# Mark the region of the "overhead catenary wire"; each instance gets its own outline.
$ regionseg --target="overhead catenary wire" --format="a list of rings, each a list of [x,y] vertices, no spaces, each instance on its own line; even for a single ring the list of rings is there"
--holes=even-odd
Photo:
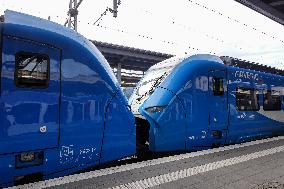
[[[121,33],[130,34],[129,32],[120,29],[112,28],[105,26],[101,26],[99,21],[101,21],[103,16],[105,16],[108,10],[108,7],[101,15],[99,19],[98,18],[94,24],[97,28],[98,27],[105,29],[110,29]],[[200,30],[199,32],[196,28],[189,27],[178,23],[172,19],[167,23],[169,23],[174,24],[181,27],[185,27],[183,28],[187,30],[192,30],[200,34]],[[208,38],[219,42],[222,44],[226,43],[225,42],[225,41],[217,37],[215,37],[209,34],[202,32],[205,35],[202,35]],[[135,35],[142,38],[148,39],[155,40],[154,37],[148,36],[144,34],[134,33],[130,33],[133,35]],[[169,44],[180,46],[184,46],[176,42],[174,42],[166,40],[163,40],[159,42],[162,42],[168,44]],[[198,48],[191,46],[185,49],[188,49],[196,50],[198,51],[203,48]],[[153,15],[150,11],[146,10],[143,10],[143,12],[145,12],[148,14]],[[213,54],[217,54],[217,53],[211,50],[211,52],[209,49],[208,53]],[[235,46],[235,48],[239,49],[240,50],[244,50],[242,49],[244,48]],[[137,9],[137,11],[141,11],[141,9]],[[185,54],[189,53],[186,50]],[[89,22],[88,24],[90,24]],[[189,28],[186,28],[187,27]]]
[[[122,33],[134,36],[141,38],[152,40],[155,40],[163,43],[168,45],[172,45],[182,47],[184,48],[184,46],[176,42],[174,42],[166,40],[158,40],[153,37],[151,37],[145,34],[141,34],[129,32],[125,31],[121,29],[113,28],[107,26],[97,25],[95,26],[98,27],[99,27],[106,30],[111,30]],[[190,46],[187,48],[186,49],[196,50],[194,51],[199,51],[200,49],[201,48],[192,47],[194,46]],[[217,53],[212,51],[208,51],[208,53],[217,54]],[[184,54],[187,54],[188,52],[189,51],[185,51]]]
[[[190,30],[194,31],[200,35],[200,32],[200,31],[194,28],[177,23],[174,19],[169,19],[171,20],[166,22],[182,27],[186,30]],[[226,43],[225,42],[225,41],[217,37],[215,37],[209,34],[202,32],[204,34],[202,35],[210,39],[217,41],[222,44]],[[102,28],[107,29],[107,28],[123,33],[130,33],[128,32],[120,29],[116,29],[105,26],[100,26],[100,21],[98,24],[99,19],[93,24],[97,23],[96,26]],[[143,38],[155,40],[154,37],[151,37],[143,34],[135,33],[134,35],[138,36],[139,37],[143,37]],[[174,45],[178,43],[170,41],[164,40],[161,42],[169,44],[173,44]],[[197,48],[190,46],[189,45],[188,49],[191,49],[199,51],[200,49],[201,48]],[[243,50],[243,47],[233,46],[239,50]],[[143,10],[143,12],[145,12],[148,14],[153,15],[151,12]],[[218,54],[212,51],[208,51],[208,52],[214,54]],[[106,14],[106,10],[102,15],[102,16]],[[141,9],[138,10],[141,11]],[[187,54],[187,52],[184,53]],[[178,45],[181,46],[183,45]]]
[[[191,27],[191,26],[179,23],[174,19],[173,18],[169,18],[170,21],[167,22],[169,22],[185,29],[186,30],[196,32],[199,36],[202,32],[203,34],[203,35],[210,39],[220,42],[221,44],[225,44],[226,43],[225,40],[219,37],[214,36],[195,27]],[[243,51],[245,50],[244,47],[235,45],[233,45],[231,46],[239,50]],[[141,10],[140,8],[140,11],[142,11],[147,14],[153,15],[150,11],[146,10]],[[236,19],[233,18],[229,16],[226,16],[226,18],[229,18],[234,20],[238,23],[240,24],[241,22]],[[274,39],[277,40],[277,38],[264,32],[261,33],[264,34],[265,34]],[[197,3],[199,5],[197,6],[202,6],[202,8],[206,7],[207,6],[203,6]],[[226,15],[224,14],[219,12],[219,15]],[[248,27],[248,25],[244,23],[244,25]],[[254,29],[255,31],[259,31],[255,28]],[[218,12],[212,9],[210,10],[213,11]],[[282,42],[282,40],[279,41]],[[192,0],[191,2],[193,2]]]
[[[224,40],[220,39],[217,37],[211,35],[203,31],[196,28],[192,27],[191,26],[182,24],[178,22],[174,19],[173,18],[169,18],[169,21],[165,21],[168,23],[172,23],[171,24],[179,26],[187,30],[190,30],[200,34],[201,31],[204,35],[205,36],[211,39],[218,41],[222,43],[224,43]],[[149,12],[151,11],[145,10],[139,10],[142,11],[144,13],[145,13],[149,14],[153,16],[153,13]]]
[[[100,22],[98,21],[101,21],[103,17],[104,16],[108,13],[106,12],[110,12],[113,13],[113,17],[115,17],[116,19],[117,15],[117,10],[119,5],[121,5],[121,0],[113,0],[113,9],[112,9],[108,7],[105,9],[105,10],[100,16],[93,24],[95,25],[96,24]]]
[[[104,16],[108,13],[106,12],[113,10],[108,7],[106,9],[100,16],[93,24],[94,25],[99,24],[99,21],[101,21],[103,16]]]
[[[278,38],[272,35],[270,35],[266,32],[260,30],[252,26],[251,28],[249,25],[238,20],[229,16],[226,16],[225,14],[208,7],[204,5],[199,3],[192,0],[188,0],[188,2],[192,3],[207,10],[208,11],[212,12],[220,16],[222,16],[237,23],[249,28],[262,34],[270,37],[271,38],[275,39],[281,42],[282,43],[284,43],[284,40]]]
[[[107,13],[108,12],[113,12],[113,10],[108,7],[106,9],[100,16],[93,24],[94,25],[97,27],[99,27],[105,29],[110,29],[121,33],[130,34],[137,36],[141,38],[150,39],[150,40],[154,40],[154,38],[146,35],[144,34],[131,33],[120,29],[110,28],[111,27],[101,26],[100,23],[101,19],[102,21],[103,15],[104,17]],[[163,41],[159,41],[163,43],[170,44],[180,46],[181,46],[181,45],[175,42],[165,40],[161,40]],[[190,47],[188,47],[193,49],[195,50],[199,50],[198,48]],[[119,6],[121,4],[120,0],[117,2],[119,2],[118,4]],[[187,54],[187,52],[184,53]],[[89,22],[88,25],[90,24]]]
[[[184,28],[185,30],[192,31],[196,33],[200,36],[200,33],[203,33],[201,34],[209,39],[214,40],[222,44],[223,46],[225,43],[226,42],[222,39],[215,36],[213,36],[197,28],[191,27],[190,26],[179,23],[174,19],[173,18],[169,18],[169,21],[165,21],[165,19],[163,20],[159,20],[159,22],[163,21],[164,23],[171,24]],[[138,8],[137,11],[145,13],[149,15],[153,15],[153,13],[147,10],[142,9]],[[233,47],[239,50],[244,50],[244,48],[236,45],[233,46]],[[196,48],[189,46],[189,49],[199,50],[200,49]],[[212,54],[216,54],[218,53],[212,52]],[[211,52],[212,51],[208,52],[211,53]],[[139,35],[138,33],[137,35]],[[146,38],[148,38],[147,36]]]
[[[178,21],[174,20],[172,24],[182,27],[187,30],[191,30],[196,32],[204,36],[213,40],[215,40],[223,44],[224,42],[224,40],[223,39],[219,37],[219,38],[213,35],[211,35],[202,31],[202,29],[188,26],[184,24],[178,23]],[[143,34],[144,33],[137,33],[136,35],[140,37],[141,38],[149,39],[150,40],[154,40],[158,41],[160,39],[158,39],[155,37]],[[173,45],[177,45],[177,43],[179,42],[172,40],[173,41],[167,40],[160,40],[161,42],[165,44]],[[239,47],[233,44],[230,46],[240,50],[244,50],[240,45]],[[199,50],[203,48],[194,47],[196,46],[195,44],[193,48],[191,45],[188,49]],[[230,15],[228,19],[232,20],[232,19],[236,21],[234,22],[240,23],[242,23],[241,22],[231,16],[230,18]],[[227,16],[219,11],[220,12],[218,14],[227,18]],[[269,33],[265,32],[263,32],[270,36],[272,36]],[[60,18],[57,16],[55,17],[53,14],[53,18]],[[253,27],[246,24],[243,25],[248,25],[245,27]],[[178,44],[180,46],[184,46],[184,44]],[[218,12],[217,10],[211,9],[214,11]],[[148,14],[152,12],[148,11],[147,11]],[[277,38],[273,36],[274,37],[275,40]],[[191,0],[191,2],[195,2],[193,1]],[[203,8],[206,7],[205,5]],[[171,22],[172,20],[168,21]],[[122,31],[126,32],[125,30]],[[40,14],[40,12],[37,13]],[[257,28],[254,29],[257,30]],[[199,2],[198,4],[200,4]],[[207,8],[209,8],[208,6]]]

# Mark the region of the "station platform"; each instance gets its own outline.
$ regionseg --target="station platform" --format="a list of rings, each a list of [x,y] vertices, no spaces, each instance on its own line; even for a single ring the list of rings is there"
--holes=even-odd
[[[237,189],[241,188],[246,189],[284,189],[284,136],[266,139],[228,146],[201,151],[177,155],[135,163],[88,172],[25,185],[13,187],[14,189],[19,188],[51,188],[55,189],[84,188],[106,188],[119,189],[132,188],[141,189],[145,188],[162,189],[185,188],[191,188],[195,189],[206,188],[211,189],[216,188]]]

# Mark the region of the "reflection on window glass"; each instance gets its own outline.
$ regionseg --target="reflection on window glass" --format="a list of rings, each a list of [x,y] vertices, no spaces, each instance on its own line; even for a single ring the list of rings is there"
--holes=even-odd
[[[260,109],[258,101],[259,97],[259,93],[257,90],[253,89],[244,88],[238,87],[236,93],[236,101],[237,107],[239,111],[257,111]]]
[[[162,80],[170,73],[173,68],[174,67],[163,67],[165,68],[154,69],[147,71],[146,75],[144,77],[141,81],[137,89],[137,95],[139,95],[139,96],[143,95],[147,92],[154,89],[155,87],[159,85]]]
[[[15,82],[17,86],[24,87],[47,87],[49,78],[49,59],[48,55],[34,53],[20,52],[16,54],[16,60],[15,62],[16,66],[15,77]]]
[[[142,78],[137,87],[136,95],[141,96],[153,92],[158,85],[163,81],[163,79],[167,77],[177,65],[181,63],[186,57],[182,58],[176,57],[172,57],[172,58],[165,60],[153,66],[146,72],[144,77]]]
[[[213,77],[213,95],[216,96],[220,96],[224,95],[224,88],[223,83],[224,79],[222,78],[217,78]]]
[[[268,90],[264,91],[264,100],[263,109],[269,111],[277,111],[281,110],[281,105],[280,92],[276,91],[275,91]]]

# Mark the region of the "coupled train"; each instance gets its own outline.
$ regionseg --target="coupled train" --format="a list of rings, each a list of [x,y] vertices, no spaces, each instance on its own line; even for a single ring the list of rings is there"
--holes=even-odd
[[[91,167],[133,155],[137,152],[153,151],[151,152],[190,151],[197,150],[234,143],[238,143],[261,138],[284,134],[284,71],[250,63],[228,57],[219,57],[211,55],[197,55],[180,58],[174,57],[152,66],[138,84],[128,103],[107,61],[91,42],[76,32],[55,23],[42,19],[12,11],[6,11],[4,17],[0,19],[0,118],[0,188],[24,183],[67,175]]]
[[[170,151],[199,150],[223,145],[243,142],[278,135],[284,134],[284,71],[277,69],[257,64],[252,63],[229,57],[219,57],[211,55],[194,55],[189,57],[179,58],[174,57],[152,66],[138,84],[136,89],[130,99],[130,103],[136,118],[137,128],[137,148],[143,151],[148,150],[156,152]]]

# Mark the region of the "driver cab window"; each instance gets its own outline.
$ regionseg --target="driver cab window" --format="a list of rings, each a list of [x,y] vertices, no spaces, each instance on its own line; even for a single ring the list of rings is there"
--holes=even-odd
[[[48,55],[44,54],[34,53],[22,52],[18,52],[15,57],[15,82],[16,86],[21,87],[45,88],[48,87],[49,77],[49,66],[50,60]]]
[[[224,95],[224,87],[223,83],[224,85],[224,80],[223,78],[219,78],[213,77],[213,95],[216,96],[220,96]]]

